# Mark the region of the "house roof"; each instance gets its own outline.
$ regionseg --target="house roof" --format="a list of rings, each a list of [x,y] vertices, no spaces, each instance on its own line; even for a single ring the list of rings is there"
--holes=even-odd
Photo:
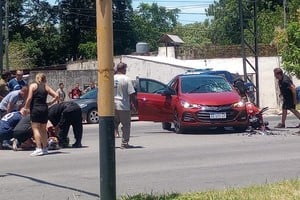
[[[184,42],[179,36],[175,35],[168,34],[164,34],[160,39],[160,42],[167,43],[175,45],[179,45],[184,43]]]

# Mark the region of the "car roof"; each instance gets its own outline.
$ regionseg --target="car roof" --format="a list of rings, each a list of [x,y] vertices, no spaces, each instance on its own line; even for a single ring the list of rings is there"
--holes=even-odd
[[[207,74],[181,74],[177,76],[184,77],[212,77],[213,79],[213,77],[217,78],[221,77],[225,79],[225,78],[219,75]]]

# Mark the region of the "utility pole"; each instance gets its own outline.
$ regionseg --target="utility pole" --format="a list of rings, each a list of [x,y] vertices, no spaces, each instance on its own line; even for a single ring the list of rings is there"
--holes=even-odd
[[[9,54],[8,50],[9,44],[9,36],[8,21],[9,5],[9,0],[6,0],[5,7],[5,53],[6,67],[6,71],[9,71]]]
[[[0,0],[0,72],[2,75],[3,69],[3,35],[2,37],[3,30],[2,32],[3,28],[3,9],[2,11],[3,7],[3,2],[4,1]]]
[[[283,7],[284,11],[283,9],[284,15],[284,29],[286,29],[287,23],[287,0],[283,0]]]
[[[98,85],[99,89],[98,102],[99,126],[99,143],[100,177],[100,200],[116,200],[116,177],[115,154],[114,120],[114,84],[113,53],[113,42],[112,9],[112,0],[96,0],[97,42],[98,73]]]

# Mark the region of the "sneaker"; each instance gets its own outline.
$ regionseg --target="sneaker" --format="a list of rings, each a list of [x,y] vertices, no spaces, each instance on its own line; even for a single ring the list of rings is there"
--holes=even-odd
[[[276,125],[275,128],[285,128],[285,124],[280,123]]]
[[[75,142],[72,146],[72,148],[82,148],[82,144],[80,143]]]
[[[45,155],[50,154],[48,152],[48,148],[44,148],[42,149],[43,155]]]
[[[17,139],[13,138],[12,141],[12,147],[13,151],[18,151],[19,143]]]
[[[35,151],[30,154],[30,156],[34,157],[37,156],[42,156],[43,154],[43,150],[41,149],[36,149]]]

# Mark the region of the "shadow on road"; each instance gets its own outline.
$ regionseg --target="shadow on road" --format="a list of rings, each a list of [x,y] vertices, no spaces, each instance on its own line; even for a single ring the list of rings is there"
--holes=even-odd
[[[44,184],[52,186],[61,188],[71,190],[78,192],[79,192],[92,196],[99,198],[100,197],[99,194],[97,194],[86,191],[75,188],[70,187],[62,185],[52,183],[42,180],[31,177],[18,174],[12,173],[6,173],[7,176],[14,176],[22,178],[28,179],[34,182],[41,183],[39,184]]]

